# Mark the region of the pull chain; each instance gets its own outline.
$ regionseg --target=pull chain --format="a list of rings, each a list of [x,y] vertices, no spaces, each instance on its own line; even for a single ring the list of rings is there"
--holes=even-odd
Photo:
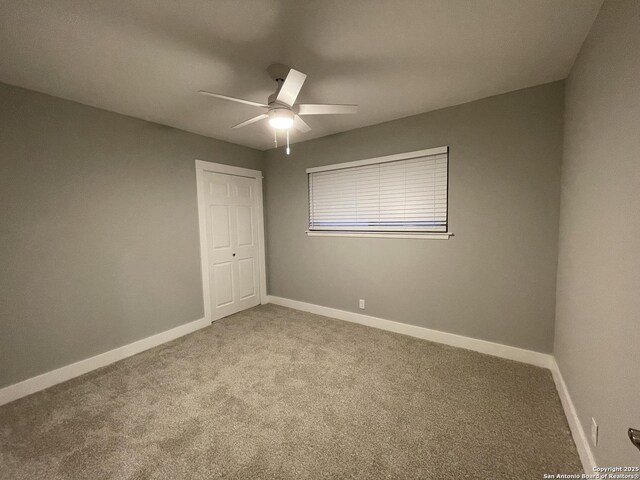
[[[277,129],[274,129],[274,139],[275,147],[277,148],[278,145],[277,140]]]
[[[289,131],[287,128],[286,135],[287,145],[286,150],[286,154],[289,155],[290,155],[289,137]]]

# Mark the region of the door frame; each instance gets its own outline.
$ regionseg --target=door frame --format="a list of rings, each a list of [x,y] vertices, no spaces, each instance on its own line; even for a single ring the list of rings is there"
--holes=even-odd
[[[195,160],[197,195],[200,247],[201,270],[203,291],[204,313],[206,319],[211,322],[219,319],[212,317],[211,306],[210,283],[208,263],[205,192],[203,190],[202,182],[205,171],[215,173],[239,176],[255,180],[258,203],[258,241],[259,295],[261,304],[267,303],[266,275],[265,244],[262,181],[262,171],[249,169],[199,160]]]

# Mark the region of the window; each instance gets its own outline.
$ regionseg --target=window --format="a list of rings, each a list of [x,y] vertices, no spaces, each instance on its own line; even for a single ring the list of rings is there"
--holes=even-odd
[[[438,238],[449,237],[447,212],[448,200],[448,147],[431,149],[308,169],[309,191],[309,234],[336,234],[356,236],[429,236],[435,234]]]

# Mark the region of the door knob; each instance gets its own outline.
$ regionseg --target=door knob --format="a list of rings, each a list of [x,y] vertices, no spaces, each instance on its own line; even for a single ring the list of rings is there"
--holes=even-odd
[[[635,429],[633,428],[629,428],[628,431],[628,435],[632,443],[639,449],[640,449],[640,430]]]
[[[235,253],[232,254],[234,258],[236,255],[236,253]]]

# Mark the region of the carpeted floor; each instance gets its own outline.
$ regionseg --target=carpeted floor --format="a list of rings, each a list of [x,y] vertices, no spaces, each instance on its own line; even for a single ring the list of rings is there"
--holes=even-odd
[[[583,471],[549,371],[535,367],[268,304],[231,316],[195,333],[0,408],[0,479],[312,479],[323,478],[376,479],[542,479],[544,473],[574,473]]]

